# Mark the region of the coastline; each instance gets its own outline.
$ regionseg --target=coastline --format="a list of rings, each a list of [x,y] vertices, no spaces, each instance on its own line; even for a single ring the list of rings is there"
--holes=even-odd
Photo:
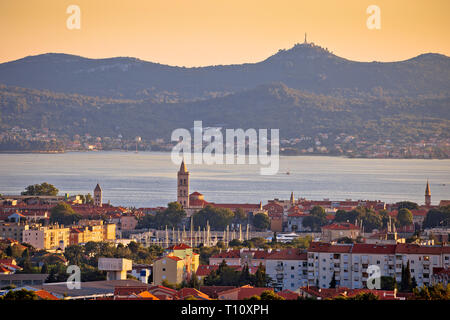
[[[280,156],[287,157],[330,157],[352,159],[375,159],[384,160],[382,159],[391,160],[450,160],[450,158],[437,158],[429,157],[431,158],[419,157],[373,157],[351,156],[346,155],[324,154],[320,154],[314,153],[304,154],[280,153]],[[15,150],[7,151],[0,151],[0,154],[60,154],[71,153],[108,152],[116,152],[135,153],[137,152],[132,150],[114,149],[109,150],[78,150],[46,151],[42,150],[22,151],[13,151]],[[170,153],[170,151],[157,150],[146,150],[142,151],[138,151],[138,153],[144,152],[145,153]]]

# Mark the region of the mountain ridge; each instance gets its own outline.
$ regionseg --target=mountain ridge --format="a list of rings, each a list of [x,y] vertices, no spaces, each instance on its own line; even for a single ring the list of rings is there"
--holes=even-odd
[[[262,61],[251,63],[197,67],[182,67],[150,62],[131,57],[119,57],[96,59],[62,53],[52,53],[30,56],[0,64],[0,82],[6,85],[65,93],[73,93],[91,96],[134,99],[150,98],[167,99],[174,102],[203,99],[225,95],[269,83],[282,82],[292,88],[319,93],[329,94],[335,91],[358,91],[369,92],[379,86],[387,95],[408,96],[426,94],[448,94],[448,86],[450,82],[450,57],[436,53],[426,53],[406,60],[390,62],[367,62],[353,61],[340,57],[321,47],[313,44],[296,44],[293,48],[280,50]]]

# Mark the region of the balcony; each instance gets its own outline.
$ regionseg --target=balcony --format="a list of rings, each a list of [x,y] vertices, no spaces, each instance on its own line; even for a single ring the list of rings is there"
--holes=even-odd
[[[283,272],[284,271],[284,267],[281,265],[277,265],[275,268],[275,270],[279,272]]]

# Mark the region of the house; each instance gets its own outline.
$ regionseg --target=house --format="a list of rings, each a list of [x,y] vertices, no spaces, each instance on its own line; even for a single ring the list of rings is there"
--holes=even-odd
[[[193,250],[190,246],[184,244],[174,245],[166,249],[165,255],[153,263],[153,284],[157,285],[161,285],[164,280],[172,284],[179,284],[184,280],[186,281],[190,279],[191,275],[197,271],[199,264],[199,255],[193,252]]]
[[[335,223],[328,225],[322,227],[322,231],[321,240],[325,242],[330,242],[334,240],[346,237],[348,238],[355,239],[360,235],[360,228],[351,223],[345,222],[347,223]]]
[[[247,299],[255,295],[259,296],[265,291],[272,291],[273,293],[273,288],[258,287],[254,287],[249,285],[244,286],[227,290],[218,293],[218,300],[242,300]]]
[[[179,299],[183,300],[189,297],[196,298],[194,299],[201,300],[212,300],[208,295],[194,288],[181,288],[177,293],[177,297],[178,295]]]
[[[300,294],[290,290],[287,289],[279,292],[277,292],[277,296],[278,295],[282,297],[286,300],[298,300],[301,296]]]
[[[265,250],[259,249],[254,249],[243,248],[239,249],[228,249],[211,256],[209,259],[209,265],[220,265],[224,259],[228,266],[242,266],[247,265],[250,267],[257,267],[261,264],[265,267],[267,257],[270,256],[272,249]]]
[[[220,292],[226,291],[237,287],[233,286],[200,286],[199,290],[204,293],[208,295],[211,299],[217,299]]]
[[[299,211],[297,212],[292,212],[288,214],[287,219],[286,231],[291,232],[301,232],[306,231],[306,229],[303,225],[303,219],[310,215]]]

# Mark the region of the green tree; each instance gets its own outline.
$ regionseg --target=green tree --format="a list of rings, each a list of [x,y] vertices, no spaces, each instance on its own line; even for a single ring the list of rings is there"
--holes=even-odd
[[[267,291],[263,291],[260,296],[261,300],[284,300],[286,299],[278,295],[272,291],[270,290],[265,290]]]
[[[403,292],[411,292],[412,288],[413,289],[412,285],[412,281],[410,269],[410,266],[409,259],[405,268],[402,264],[402,273],[400,285],[400,290]]]
[[[22,195],[28,195],[47,196],[55,196],[57,195],[59,191],[56,187],[51,184],[44,182],[44,183],[32,185],[29,185],[23,193],[22,191]]]
[[[234,221],[238,224],[242,224],[247,222],[247,215],[245,211],[241,208],[237,208],[234,213]]]
[[[381,290],[394,290],[396,287],[397,289],[397,283],[395,278],[393,277],[385,276],[381,276],[380,280],[380,284]]]
[[[230,209],[220,208],[216,208],[210,205],[208,205],[193,215],[194,226],[200,226],[203,230],[206,226],[208,222],[212,230],[222,230],[226,229],[227,225],[230,225],[234,217],[234,213]]]
[[[64,202],[60,202],[60,203],[51,209],[50,216],[50,222],[65,225],[69,225],[74,223],[78,221],[82,218],[81,215],[75,213],[70,204]]]
[[[266,230],[269,228],[270,224],[270,220],[267,214],[262,213],[258,213],[254,216],[253,220],[253,224],[255,227],[256,228],[260,230]]]
[[[448,227],[450,224],[450,206],[446,206],[435,209],[437,208],[433,208],[428,211],[423,223],[423,228],[444,227]]]
[[[333,273],[333,275],[329,285],[329,288],[332,289],[336,288],[336,280],[335,273]]]
[[[39,299],[35,292],[29,290],[23,289],[19,290],[12,290],[8,291],[5,295],[0,298],[3,300],[9,300],[7,301],[15,300],[19,301],[32,300],[37,300]]]
[[[403,208],[399,210],[397,215],[397,219],[400,225],[400,226],[404,226],[411,225],[413,222],[413,216],[410,210],[405,208]]]
[[[180,227],[183,220],[186,216],[186,213],[183,208],[181,204],[177,202],[171,202],[168,204],[168,208],[163,211],[157,213],[154,218],[154,226],[157,228],[163,228],[166,226],[169,228],[175,227],[174,228]]]
[[[255,274],[255,283],[254,283],[256,287],[267,287],[270,280],[266,274],[264,266],[263,266],[261,262]]]
[[[403,202],[398,202],[395,204],[398,210],[402,209],[403,208],[410,210],[414,210],[419,209],[419,205],[417,203],[409,201],[401,201]]]

